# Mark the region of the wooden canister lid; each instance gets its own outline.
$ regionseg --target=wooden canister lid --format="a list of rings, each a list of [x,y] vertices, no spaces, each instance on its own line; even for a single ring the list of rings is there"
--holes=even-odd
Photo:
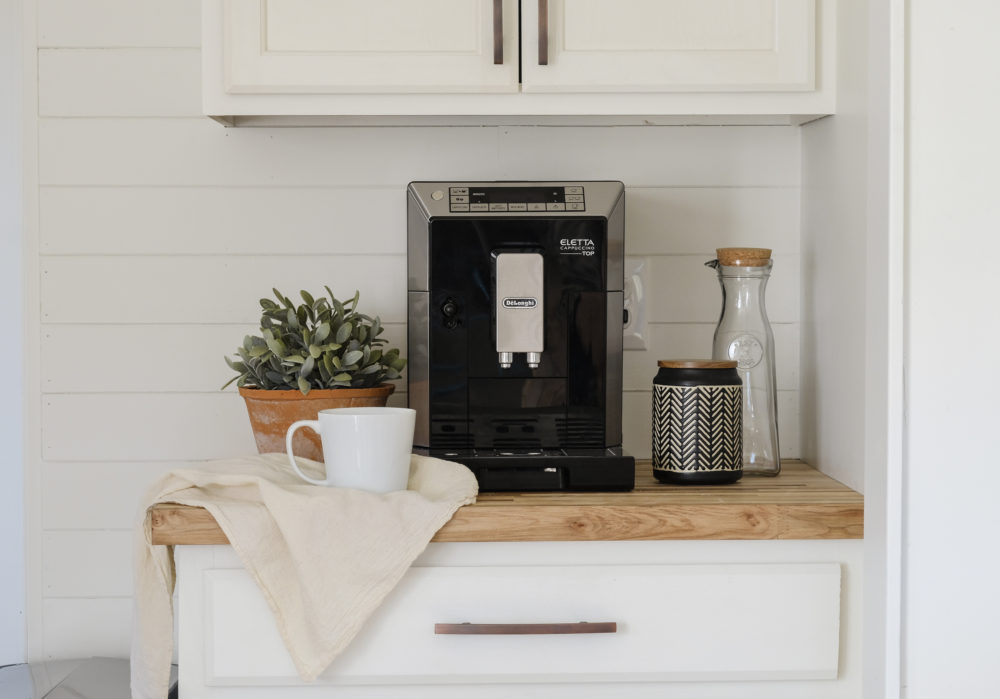
[[[736,248],[721,248],[717,249],[717,258],[720,265],[727,266],[751,266],[755,267],[764,266],[769,262],[771,255],[771,249],[761,248],[749,248],[740,247]]]
[[[737,368],[739,362],[728,360],[703,360],[682,359],[678,360],[660,360],[656,363],[660,368],[683,369],[730,369]]]

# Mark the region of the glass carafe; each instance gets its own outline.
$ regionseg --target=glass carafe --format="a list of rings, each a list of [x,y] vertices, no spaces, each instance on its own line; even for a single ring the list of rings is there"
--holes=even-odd
[[[726,248],[717,250],[718,258],[705,264],[717,270],[723,296],[722,309],[713,340],[712,360],[736,360],[738,373],[743,381],[743,470],[748,475],[777,475],[780,470],[773,335],[766,312],[765,292],[772,265],[770,250],[755,248]]]

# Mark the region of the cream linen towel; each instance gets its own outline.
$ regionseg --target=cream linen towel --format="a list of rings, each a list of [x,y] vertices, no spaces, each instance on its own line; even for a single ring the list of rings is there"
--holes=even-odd
[[[146,507],[160,501],[205,507],[214,517],[261,590],[275,616],[279,631],[302,679],[315,680],[350,641],[434,535],[461,505],[473,503],[478,491],[475,476],[463,465],[420,456],[412,456],[408,490],[381,495],[357,490],[307,485],[293,474],[285,454],[266,454],[247,458],[210,462],[200,469],[171,471],[149,491],[135,539],[135,616],[132,647],[132,699],[166,699],[173,647],[173,616],[172,597],[175,581],[172,547],[152,546],[150,529],[144,515]],[[300,466],[311,476],[320,478],[322,464],[299,458]]]

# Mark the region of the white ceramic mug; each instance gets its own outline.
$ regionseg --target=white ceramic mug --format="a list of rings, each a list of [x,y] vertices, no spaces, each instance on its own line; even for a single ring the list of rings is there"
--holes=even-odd
[[[286,448],[292,468],[303,480],[316,485],[351,488],[380,493],[403,490],[407,487],[416,413],[414,409],[386,407],[361,407],[320,410],[317,420],[302,420],[291,424],[286,435]],[[303,473],[296,462],[292,450],[292,441],[295,431],[303,426],[320,433],[326,470],[325,480],[313,479]]]

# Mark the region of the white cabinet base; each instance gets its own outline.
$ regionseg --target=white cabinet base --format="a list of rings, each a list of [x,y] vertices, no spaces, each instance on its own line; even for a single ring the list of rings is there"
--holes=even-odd
[[[229,547],[183,546],[176,549],[179,585],[179,658],[182,695],[185,699],[291,697],[392,697],[505,696],[503,686],[532,687],[531,697],[607,697],[608,686],[627,684],[629,697],[855,697],[860,685],[858,622],[861,541],[787,542],[614,542],[518,544],[434,544],[425,553],[349,647],[313,685],[298,680],[265,602]],[[616,621],[617,633],[578,635],[493,636],[434,635],[434,623],[572,623]]]

